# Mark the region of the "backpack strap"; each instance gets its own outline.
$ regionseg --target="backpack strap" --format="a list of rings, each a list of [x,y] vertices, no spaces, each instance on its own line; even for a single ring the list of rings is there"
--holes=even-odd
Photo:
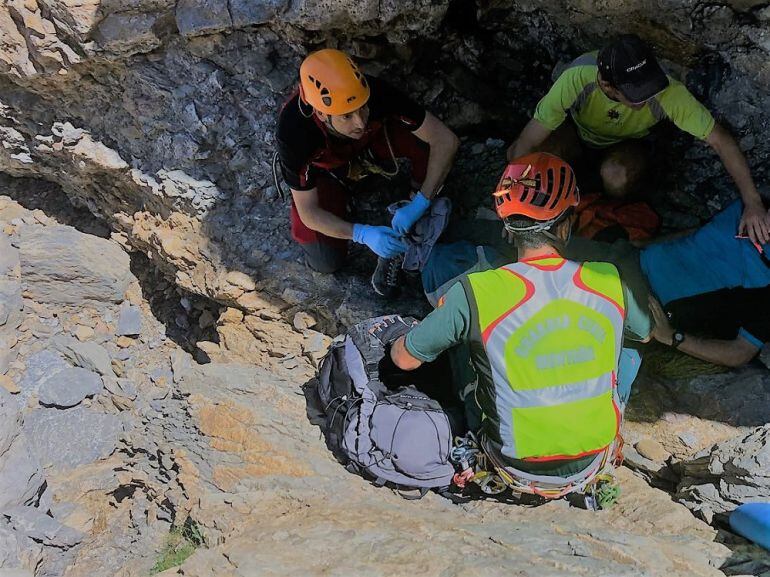
[[[362,356],[360,348],[352,338],[348,337],[344,343],[344,357],[348,372],[354,384],[355,388],[360,390],[369,382],[371,373],[368,372],[370,367],[371,362],[369,362]],[[374,363],[376,369],[378,363]],[[372,378],[376,378],[376,374]]]
[[[349,342],[353,349],[350,354],[358,357],[361,368],[364,374],[362,384],[372,380],[379,380],[379,363],[385,353],[385,347],[369,332],[370,326],[370,322],[365,322],[355,326],[348,333]]]

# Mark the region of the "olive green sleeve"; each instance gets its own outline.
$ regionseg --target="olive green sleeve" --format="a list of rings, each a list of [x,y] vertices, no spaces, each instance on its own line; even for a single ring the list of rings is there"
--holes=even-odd
[[[434,360],[444,351],[468,339],[470,324],[470,308],[461,283],[456,283],[446,294],[443,304],[433,311],[419,324],[407,334],[405,345],[408,352],[414,357],[423,362],[430,362]]]
[[[670,87],[659,97],[659,102],[667,117],[680,129],[704,141],[714,128],[715,120],[707,108],[694,97],[684,85],[672,79]]]
[[[566,69],[558,78],[544,97],[539,102],[532,117],[549,130],[554,130],[560,126],[566,118],[567,113],[585,87],[585,67],[578,66]]]
[[[624,335],[627,339],[640,342],[648,339],[652,331],[652,322],[647,302],[641,303],[638,299],[640,295],[640,291],[634,291],[624,282],[622,282],[625,302],[625,306],[626,314],[624,324]],[[646,290],[641,292],[645,294],[649,294]]]

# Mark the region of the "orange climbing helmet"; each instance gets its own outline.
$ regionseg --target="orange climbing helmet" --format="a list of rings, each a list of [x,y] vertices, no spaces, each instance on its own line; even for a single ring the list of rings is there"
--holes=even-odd
[[[344,53],[335,49],[323,49],[309,54],[302,63],[300,69],[300,92],[302,99],[316,110],[331,115],[343,115],[354,111],[366,104],[370,95],[370,89],[367,80],[356,64]]]
[[[542,231],[548,229],[565,215],[569,209],[578,205],[579,194],[573,169],[564,161],[555,155],[542,152],[536,152],[513,160],[506,167],[493,195],[497,214],[503,220],[513,216],[523,216],[538,222],[520,230]],[[515,232],[510,228],[506,223],[506,228]]]

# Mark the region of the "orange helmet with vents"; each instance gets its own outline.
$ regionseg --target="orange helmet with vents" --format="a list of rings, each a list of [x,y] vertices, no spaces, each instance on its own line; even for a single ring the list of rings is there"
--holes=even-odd
[[[300,77],[301,95],[304,101],[310,105],[316,110],[331,115],[343,115],[354,111],[366,104],[370,95],[370,89],[367,80],[356,64],[344,53],[335,49],[324,49],[312,53],[305,58],[300,68]]]
[[[580,198],[573,169],[564,161],[555,155],[542,152],[537,152],[513,160],[506,167],[493,195],[497,214],[502,220],[514,216],[522,216],[538,221],[537,225],[527,227],[526,230],[546,230],[557,221],[571,208],[577,206]]]

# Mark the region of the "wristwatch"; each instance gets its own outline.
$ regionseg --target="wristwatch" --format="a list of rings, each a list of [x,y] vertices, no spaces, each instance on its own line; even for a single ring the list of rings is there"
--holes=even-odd
[[[684,342],[685,338],[685,334],[678,330],[673,333],[671,346],[676,349]]]

